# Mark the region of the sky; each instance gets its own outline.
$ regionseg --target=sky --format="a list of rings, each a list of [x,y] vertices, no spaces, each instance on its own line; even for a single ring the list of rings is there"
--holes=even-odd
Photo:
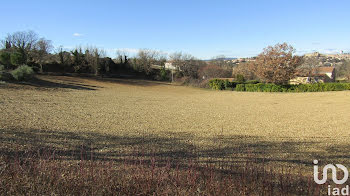
[[[203,0],[132,0],[112,1],[103,0],[95,1],[83,0],[58,1],[36,0],[28,1],[22,0],[10,1],[1,1],[0,22],[0,39],[4,38],[10,32],[33,30],[41,36],[53,41],[55,47],[62,46],[68,50],[72,49],[76,46],[94,46],[105,49],[110,57],[115,57],[116,50],[121,49],[133,54],[139,49],[147,48],[168,53],[181,51],[202,59],[208,59],[220,55],[228,57],[250,57],[259,54],[266,46],[286,42],[294,47],[298,54],[302,54],[317,51],[324,53],[350,52],[350,0],[232,0],[228,1],[220,0],[207,1]]]

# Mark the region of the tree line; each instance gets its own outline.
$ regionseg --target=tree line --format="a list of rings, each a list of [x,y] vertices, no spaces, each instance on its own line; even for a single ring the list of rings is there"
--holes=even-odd
[[[0,64],[5,66],[5,68],[11,70],[23,65],[27,65],[33,68],[38,73],[47,72],[80,73],[87,73],[96,75],[121,74],[129,73],[141,75],[152,78],[159,78],[159,74],[164,74],[163,79],[169,79],[169,70],[164,69],[165,62],[170,60],[177,69],[176,77],[181,78],[185,77],[197,79],[199,76],[198,72],[201,67],[206,66],[206,63],[189,54],[178,52],[168,55],[159,51],[147,49],[140,49],[135,56],[129,55],[127,51],[118,50],[114,59],[107,56],[105,50],[92,46],[85,46],[87,47],[78,46],[72,50],[66,50],[62,47],[54,48],[51,40],[43,38],[39,38],[38,34],[32,31],[20,31],[8,35],[1,41],[0,60]]]
[[[212,78],[234,78],[240,80],[258,80],[266,83],[285,84],[299,72],[302,70],[310,74],[316,63],[295,54],[295,49],[286,43],[278,44],[266,47],[253,61],[237,64],[230,64],[221,57],[216,60],[208,61],[200,60],[189,54],[178,52],[168,54],[153,50],[147,49],[140,49],[137,54],[132,56],[126,51],[118,50],[114,59],[107,56],[105,50],[92,46],[83,47],[79,46],[71,50],[64,50],[63,47],[54,48],[51,40],[41,37],[36,33],[32,31],[21,31],[8,34],[5,38],[1,40],[0,63],[10,70],[24,64],[30,66],[37,72],[86,73],[96,75],[110,75],[121,74],[138,75],[149,78],[163,80],[170,80],[170,71],[165,68],[165,64],[168,60],[176,68],[175,73],[175,77],[178,81],[207,85],[207,81]],[[345,62],[338,68],[342,74],[350,79],[350,64]]]

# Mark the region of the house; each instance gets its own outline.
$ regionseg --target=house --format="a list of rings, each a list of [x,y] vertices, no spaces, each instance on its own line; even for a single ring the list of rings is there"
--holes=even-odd
[[[335,67],[318,67],[314,69],[313,69],[311,74],[309,74],[297,73],[297,77],[294,78],[290,80],[290,84],[300,84],[315,83],[319,83],[334,82],[335,80]]]
[[[165,69],[170,70],[175,70],[178,68],[175,66],[170,62],[165,62]]]
[[[165,62],[164,67],[166,70],[170,70],[170,71],[174,70],[174,71],[178,70],[176,66],[175,66],[170,62]],[[151,68],[154,69],[160,69],[163,67],[160,65],[152,65]]]
[[[330,82],[334,82],[335,80],[335,67],[318,67],[316,70],[316,74],[320,75],[324,75],[327,76],[327,80]]]

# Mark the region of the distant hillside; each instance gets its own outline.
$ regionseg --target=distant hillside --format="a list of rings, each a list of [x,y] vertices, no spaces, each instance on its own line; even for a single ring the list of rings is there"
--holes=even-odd
[[[205,61],[229,61],[237,59],[238,58],[214,58],[216,59],[212,59],[202,60]]]
[[[315,53],[308,53],[303,55],[306,57],[322,58],[326,58],[331,59],[331,58],[341,60],[350,60],[350,55],[349,53],[333,54],[324,54],[317,52],[313,52]]]

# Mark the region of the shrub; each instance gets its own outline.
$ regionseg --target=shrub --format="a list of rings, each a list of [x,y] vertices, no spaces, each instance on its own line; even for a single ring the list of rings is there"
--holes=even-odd
[[[250,80],[245,82],[247,84],[258,84],[260,82],[257,80]]]
[[[2,65],[0,65],[0,82],[2,80],[2,76],[4,68],[4,66]]]
[[[231,82],[232,89],[236,88],[237,84],[240,84],[238,82],[234,81]]]
[[[13,79],[12,75],[9,73],[5,71],[5,67],[4,65],[0,65],[0,81],[9,81]]]
[[[265,84],[263,88],[263,92],[273,92],[272,89],[274,84]]]
[[[243,88],[240,86],[239,90],[235,89],[238,91],[257,92],[314,92],[333,91],[337,91],[350,90],[350,83],[323,83],[309,84],[289,85],[283,85],[269,84],[259,83],[257,84],[246,84],[244,85],[244,90],[242,90]]]
[[[5,51],[1,51],[0,54],[0,63],[5,65],[7,66],[11,64],[10,53]]]
[[[160,79],[164,81],[169,80],[168,75],[167,69],[166,71],[164,67],[163,66],[160,70]]]
[[[346,83],[345,86],[346,90],[350,90],[350,83]]]
[[[265,87],[265,84],[261,83],[257,84],[245,84],[245,91],[252,92],[263,92]]]
[[[268,83],[254,83],[257,81],[251,81],[244,84],[239,83],[236,81],[230,82],[227,80],[214,79],[209,81],[209,86],[213,89],[217,90],[232,89],[236,89],[236,91],[259,92],[314,92],[333,91],[337,91],[350,90],[350,83],[320,83],[310,84],[288,85],[279,85]]]
[[[252,92],[256,92],[257,90],[257,88],[255,87],[258,87],[252,84],[245,84],[244,87],[245,87],[245,91]]]
[[[235,82],[230,82],[227,78],[224,82],[225,89],[228,90],[233,90],[235,88],[236,84]]]
[[[283,92],[283,88],[282,85],[271,85],[271,92]]]
[[[160,67],[162,68],[158,70],[154,70],[154,72],[151,72],[153,73],[149,75],[154,77],[153,78],[153,79],[161,81],[170,81],[168,80],[172,77],[170,76],[169,78],[169,71],[167,71],[164,67]]]
[[[245,91],[245,84],[237,84],[235,90],[238,91]]]
[[[0,72],[0,80],[4,81],[8,81],[13,80],[13,77],[10,73],[6,72]]]
[[[270,84],[265,84],[263,87],[263,92],[286,92],[288,87],[282,85]]]
[[[301,85],[296,85],[295,88],[295,92],[307,92],[307,86],[304,84],[299,84]]]
[[[15,52],[10,55],[10,60],[12,65],[21,65],[25,63],[26,61],[25,57],[22,53],[18,52]]]
[[[209,85],[212,89],[219,90],[224,90],[225,88],[225,81],[223,80],[217,79],[213,79],[209,81]]]
[[[26,65],[23,65],[21,66],[16,69],[12,71],[11,72],[11,76],[12,74],[13,78],[19,81],[27,80],[32,78],[34,76],[34,72],[32,68]]]
[[[230,82],[230,81],[226,79],[227,80],[217,79],[213,79],[208,81],[210,82],[208,83],[210,88],[217,90],[232,90],[236,87],[237,83],[233,81],[234,82]]]
[[[336,91],[349,90],[348,87],[348,83],[326,83],[324,86],[324,91]]]

